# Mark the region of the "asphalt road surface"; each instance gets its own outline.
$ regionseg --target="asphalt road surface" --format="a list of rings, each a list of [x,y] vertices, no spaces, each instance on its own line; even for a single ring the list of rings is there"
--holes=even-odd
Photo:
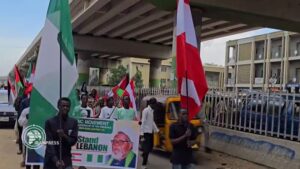
[[[245,160],[240,159],[224,154],[216,152],[206,153],[201,150],[197,154],[198,162],[199,164],[194,166],[194,169],[268,169],[267,167],[261,166],[250,162]],[[15,142],[16,138],[14,134],[14,129],[0,129],[0,169],[21,169],[20,164],[22,157],[21,155],[17,155],[17,145]],[[148,169],[171,169],[171,165],[169,161],[169,154],[158,151],[156,151],[151,154],[150,153]],[[138,168],[141,168],[141,159],[139,157]],[[94,168],[87,168],[90,169],[96,169]]]

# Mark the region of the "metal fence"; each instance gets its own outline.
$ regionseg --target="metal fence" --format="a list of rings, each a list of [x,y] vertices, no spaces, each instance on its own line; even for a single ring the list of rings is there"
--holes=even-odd
[[[236,130],[283,139],[287,139],[295,141],[300,141],[300,115],[300,94],[274,93],[267,93],[258,91],[244,92],[229,92],[209,91],[206,96],[204,106],[206,116],[210,125]]]

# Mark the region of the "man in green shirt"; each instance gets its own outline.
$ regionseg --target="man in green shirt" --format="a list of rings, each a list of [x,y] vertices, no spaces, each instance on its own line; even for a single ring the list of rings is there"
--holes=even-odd
[[[129,96],[123,96],[122,100],[123,106],[123,107],[118,109],[116,113],[116,119],[121,120],[134,120],[138,119],[136,117],[136,113],[133,109],[129,107],[130,103],[130,99]]]

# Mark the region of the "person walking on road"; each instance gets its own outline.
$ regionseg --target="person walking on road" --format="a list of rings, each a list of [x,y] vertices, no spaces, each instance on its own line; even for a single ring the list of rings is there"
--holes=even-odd
[[[143,159],[142,165],[142,169],[146,169],[147,167],[149,153],[152,151],[153,147],[153,132],[159,132],[159,130],[157,127],[157,126],[154,121],[154,110],[157,104],[157,100],[155,98],[151,98],[148,103],[148,105],[142,112],[141,131],[141,137],[143,153],[142,155]]]
[[[68,116],[70,110],[71,102],[68,98],[63,97],[59,99],[58,104],[58,109],[59,111],[57,115],[49,119],[45,122],[45,126],[46,140],[55,143],[59,144],[47,144],[46,149],[44,163],[44,169],[72,169],[71,151],[71,147],[76,144],[78,137],[78,124],[77,120]],[[60,155],[60,150],[62,155],[62,160],[59,159]],[[58,145],[60,144],[59,140],[62,139],[61,144],[63,145]]]
[[[28,101],[28,107],[24,108],[18,120],[18,124],[24,129],[28,126],[28,122],[30,109],[30,98]],[[25,165],[26,154],[26,150],[27,152],[28,150],[24,145],[23,148],[23,161],[21,163],[21,167],[27,166],[26,167],[26,169],[31,169],[31,165]],[[38,169],[41,167],[38,165],[32,165],[33,169]]]
[[[169,136],[170,137],[173,148],[172,154],[171,157],[172,169],[192,169],[193,156],[192,145],[197,144],[197,143],[196,139],[198,134],[196,129],[188,120],[188,114],[186,109],[181,109],[179,113],[178,120],[175,124],[174,122],[170,127],[170,131]]]

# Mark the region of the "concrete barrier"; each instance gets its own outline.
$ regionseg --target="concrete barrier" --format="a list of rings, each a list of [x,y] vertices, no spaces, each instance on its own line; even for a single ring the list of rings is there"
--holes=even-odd
[[[247,160],[260,164],[271,167],[281,169],[300,169],[300,143],[298,142],[286,140],[270,137],[249,133],[228,129],[218,127],[214,126],[209,126],[209,134],[208,147],[212,149],[241,158]]]

